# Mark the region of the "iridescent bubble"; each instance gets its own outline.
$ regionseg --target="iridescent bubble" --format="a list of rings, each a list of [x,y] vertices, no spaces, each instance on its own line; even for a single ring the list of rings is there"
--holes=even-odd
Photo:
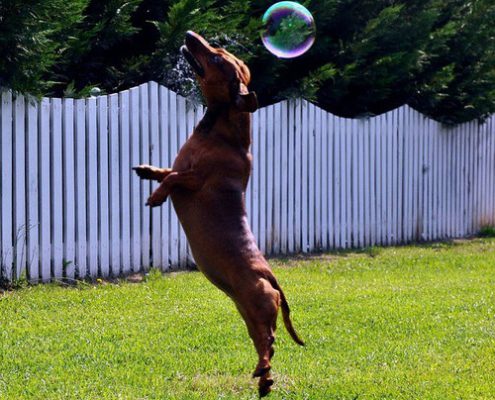
[[[89,93],[91,97],[95,97],[99,96],[102,92],[102,90],[100,88],[96,87],[92,87],[89,92]]]
[[[282,1],[271,6],[265,13],[262,20],[263,24],[262,39],[264,46],[273,54],[280,58],[295,58],[305,53],[313,44],[315,40],[316,28],[313,16],[305,7],[298,3],[290,1]]]

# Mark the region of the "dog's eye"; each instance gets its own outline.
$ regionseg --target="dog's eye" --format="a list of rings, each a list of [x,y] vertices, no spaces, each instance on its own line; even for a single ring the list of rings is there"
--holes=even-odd
[[[214,64],[215,62],[216,64],[220,62],[221,61],[221,57],[219,56],[214,56],[212,60]]]

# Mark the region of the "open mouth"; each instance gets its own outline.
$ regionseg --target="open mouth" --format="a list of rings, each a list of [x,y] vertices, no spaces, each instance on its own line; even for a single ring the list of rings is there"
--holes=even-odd
[[[203,68],[201,65],[198,61],[188,49],[186,45],[183,45],[180,50],[183,55],[191,66],[195,72],[195,73],[201,77],[205,77],[204,76],[205,73]]]

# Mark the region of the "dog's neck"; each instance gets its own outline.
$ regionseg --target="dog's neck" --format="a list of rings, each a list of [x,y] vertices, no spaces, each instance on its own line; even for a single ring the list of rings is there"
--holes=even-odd
[[[197,126],[194,132],[202,135],[221,138],[230,144],[240,146],[247,151],[251,143],[251,118],[250,113],[240,111],[230,104],[216,104],[209,105],[205,114]]]

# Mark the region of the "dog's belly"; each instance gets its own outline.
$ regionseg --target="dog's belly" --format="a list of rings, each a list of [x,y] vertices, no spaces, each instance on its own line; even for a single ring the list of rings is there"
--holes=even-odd
[[[234,192],[211,193],[203,190],[196,193],[177,191],[170,195],[176,212],[187,237],[194,257],[198,267],[210,281],[228,294],[232,296],[236,283],[244,278],[249,279],[252,275],[257,273],[257,269],[263,267],[266,263],[256,244],[254,237],[249,226],[242,199],[242,193]]]

